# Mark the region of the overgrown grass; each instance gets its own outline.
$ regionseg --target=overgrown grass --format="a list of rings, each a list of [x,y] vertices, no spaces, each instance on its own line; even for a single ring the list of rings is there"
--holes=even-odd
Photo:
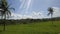
[[[54,21],[54,23],[53,25],[50,21],[48,22],[41,22],[37,23],[25,24],[13,25],[7,25],[6,27],[6,31],[3,31],[3,26],[0,26],[0,34],[60,34],[60,21]],[[54,27],[54,25],[55,25],[55,26]]]

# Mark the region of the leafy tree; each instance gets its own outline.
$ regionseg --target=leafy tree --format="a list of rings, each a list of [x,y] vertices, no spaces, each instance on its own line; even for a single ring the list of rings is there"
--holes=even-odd
[[[5,24],[6,26],[5,22],[6,24],[6,19],[10,17],[11,16],[11,12],[10,9],[16,10],[15,9],[10,7],[11,6],[7,4],[6,0],[1,0],[0,7],[1,11],[0,9],[0,16],[3,17],[1,18],[5,20],[3,20],[4,22],[3,21],[4,26],[3,30],[5,31]]]
[[[48,16],[51,15],[51,20],[53,25],[52,16],[53,18],[53,13],[54,11],[52,7],[49,7],[48,10],[49,11]]]

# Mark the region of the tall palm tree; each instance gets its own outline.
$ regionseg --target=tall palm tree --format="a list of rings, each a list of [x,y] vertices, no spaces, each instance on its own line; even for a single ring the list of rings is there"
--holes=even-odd
[[[49,7],[48,10],[49,11],[48,16],[51,15],[51,20],[53,25],[52,16],[53,18],[53,13],[54,11],[52,7]]]
[[[11,14],[10,9],[16,10],[13,8],[8,8],[11,6],[7,4],[6,0],[1,0],[1,2],[0,6],[1,4],[0,9],[3,9],[1,10],[0,10],[1,16],[4,20],[4,24],[3,22],[4,26],[3,30],[5,31],[5,28],[6,18],[10,18],[8,17],[12,15]]]

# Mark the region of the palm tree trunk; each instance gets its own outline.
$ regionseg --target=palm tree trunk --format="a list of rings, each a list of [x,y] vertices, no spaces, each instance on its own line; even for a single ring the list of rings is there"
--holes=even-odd
[[[5,18],[4,21],[4,26],[3,31],[5,31]]]
[[[53,14],[51,14],[51,21],[53,25],[53,19],[52,18]]]
[[[3,31],[5,31],[5,26],[6,28],[5,24],[6,26],[6,14],[4,17],[4,26]]]

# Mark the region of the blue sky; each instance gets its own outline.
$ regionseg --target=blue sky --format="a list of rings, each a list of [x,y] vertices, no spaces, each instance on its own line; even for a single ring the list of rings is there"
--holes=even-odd
[[[47,12],[48,7],[54,7],[52,8],[56,9],[54,15],[54,17],[58,17],[60,13],[60,0],[7,0],[8,2],[8,4],[13,4],[10,6],[15,8],[15,12],[14,10],[12,14],[12,18],[15,17],[16,19],[23,18],[47,18],[48,16],[47,17],[48,10]],[[49,15],[49,17],[50,17],[50,16]]]

